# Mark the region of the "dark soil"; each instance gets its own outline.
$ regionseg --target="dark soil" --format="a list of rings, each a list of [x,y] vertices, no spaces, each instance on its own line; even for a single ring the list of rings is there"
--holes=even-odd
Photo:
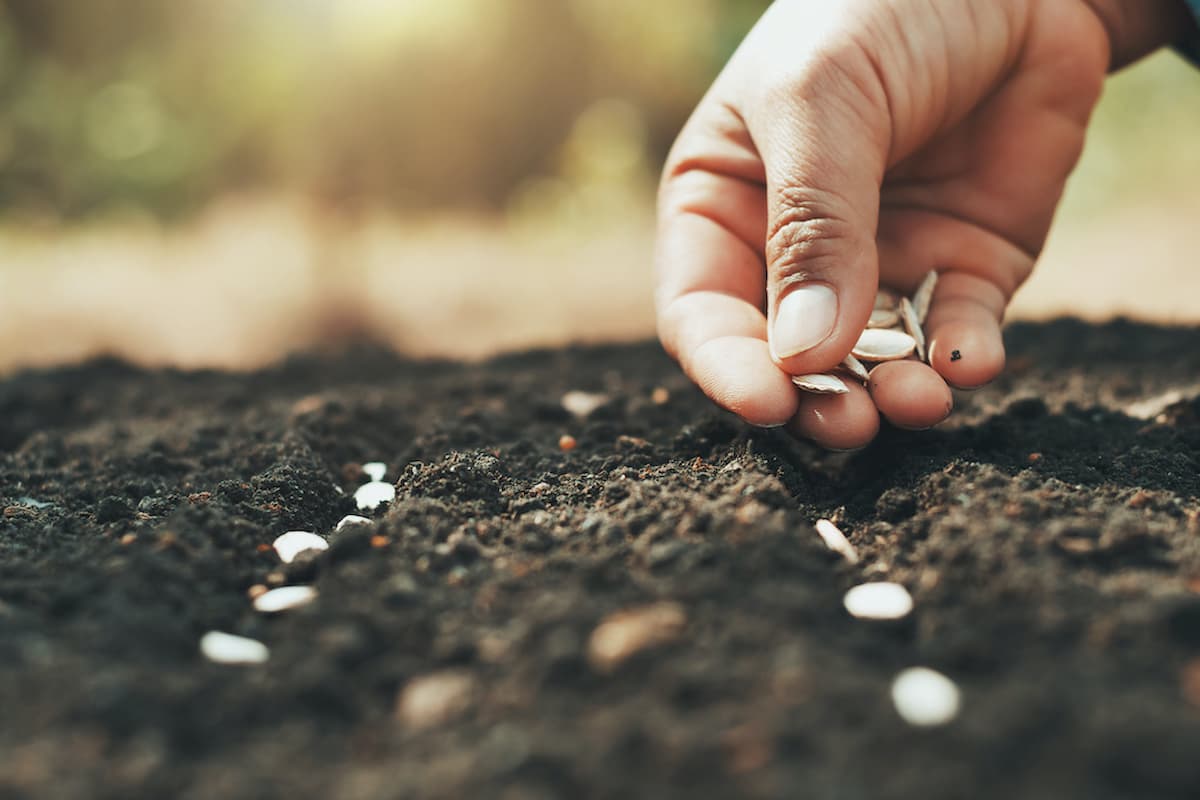
[[[1152,421],[1130,418],[1122,409],[1200,376],[1200,330],[1062,322],[1010,330],[1010,371],[990,389],[960,397],[953,422],[922,435],[888,431],[865,452],[836,456],[742,424],[712,409],[653,344],[535,352],[474,366],[411,362],[373,350],[304,359],[250,375],[145,371],[110,361],[11,377],[0,384],[0,798],[672,798],[1197,798],[1200,789],[1200,400],[1178,402]],[[687,619],[678,635],[606,671],[588,662],[588,637],[609,613],[662,601],[678,603]],[[347,526],[322,556],[283,567],[268,545],[289,528],[331,534],[370,460],[387,461],[399,497],[368,526]],[[888,695],[893,676],[912,664],[938,668],[963,688],[962,714],[945,728],[914,729],[899,718]],[[840,602],[847,586],[885,577],[910,587],[917,609],[898,624],[852,620]],[[450,670],[465,691],[441,721],[419,729],[396,715],[397,697],[414,678]],[[266,666],[226,666],[203,660],[197,641],[209,629],[256,637],[272,649]],[[321,592],[317,603],[269,619],[251,609],[250,586],[309,581]],[[837,519],[864,557],[853,567],[825,549],[810,524],[823,515]],[[582,422],[558,404],[567,389],[601,391],[611,399]],[[574,435],[577,448],[561,451],[560,435]]]

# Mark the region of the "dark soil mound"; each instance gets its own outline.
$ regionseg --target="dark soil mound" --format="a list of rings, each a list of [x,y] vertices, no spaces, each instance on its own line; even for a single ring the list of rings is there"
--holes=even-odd
[[[252,375],[143,371],[110,361],[7,378],[0,391],[0,798],[671,798],[1147,798],[1200,796],[1200,402],[1183,399],[1147,420],[1128,415],[1129,406],[1200,377],[1200,332],[1119,323],[1102,327],[1066,322],[1010,330],[1011,370],[993,388],[961,397],[954,421],[924,435],[888,431],[866,452],[833,456],[715,412],[652,344],[529,353],[474,366],[409,362],[373,350],[298,361]],[[913,729],[897,715],[888,693],[895,674],[912,664],[937,668],[963,689],[960,717],[943,728]],[[657,608],[658,641],[616,664],[588,650],[594,629],[612,612]],[[840,602],[849,585],[886,577],[910,588],[917,608],[901,623],[853,620]],[[333,532],[371,460],[387,462],[399,495],[367,525]],[[267,665],[227,667],[203,660],[197,642],[210,629],[254,637],[271,648]],[[251,609],[250,586],[312,581],[321,594],[314,604],[270,618]],[[268,545],[290,528],[330,535],[329,551],[284,567]],[[834,516],[863,555],[855,567],[826,550],[810,524]],[[569,416],[558,401],[571,388],[609,397],[584,421]]]

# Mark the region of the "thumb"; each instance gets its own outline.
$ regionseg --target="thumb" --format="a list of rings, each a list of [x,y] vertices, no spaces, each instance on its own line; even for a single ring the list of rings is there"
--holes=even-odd
[[[850,352],[870,317],[878,281],[876,239],[881,183],[888,156],[890,129],[884,92],[873,95],[874,71],[866,64],[866,76],[853,61],[855,55],[832,53],[821,58],[846,60],[841,64],[814,64],[779,91],[773,91],[746,120],[765,167],[768,220],[764,254],[767,272],[768,335],[772,357],[789,374],[803,374],[831,369]]]

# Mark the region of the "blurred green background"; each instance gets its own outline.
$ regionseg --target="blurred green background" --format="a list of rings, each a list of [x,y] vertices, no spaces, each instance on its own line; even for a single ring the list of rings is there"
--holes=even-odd
[[[370,335],[417,352],[466,355],[570,339],[632,338],[651,334],[650,263],[655,175],[673,136],[733,49],[768,3],[754,0],[0,0],[0,368],[75,358],[105,349],[151,362],[249,365],[336,335]],[[1071,185],[1043,267],[1018,299],[1017,312],[1037,316],[1069,310],[1092,316],[1129,312],[1161,319],[1200,319],[1186,299],[1200,249],[1194,222],[1200,203],[1200,73],[1165,51],[1110,81],[1082,165]],[[1140,269],[1137,295],[1130,291],[1130,266]],[[1156,298],[1145,286],[1160,282],[1169,288]]]

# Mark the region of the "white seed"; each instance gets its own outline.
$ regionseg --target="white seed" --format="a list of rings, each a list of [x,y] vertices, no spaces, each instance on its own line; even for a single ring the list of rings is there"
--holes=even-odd
[[[862,332],[851,353],[858,358],[870,362],[877,362],[904,359],[913,353],[916,346],[915,340],[905,332],[886,329],[869,329]]]
[[[859,619],[888,620],[900,619],[906,616],[913,610],[913,599],[903,585],[890,582],[875,582],[858,585],[852,588],[845,594],[843,602],[845,607],[850,614]]]
[[[373,481],[383,481],[387,470],[386,464],[382,462],[369,462],[362,465],[362,471]]]
[[[922,326],[912,302],[903,297],[900,302],[900,315],[904,323],[904,327],[914,340],[917,354],[922,361],[926,360],[925,338]]]
[[[354,497],[359,510],[373,510],[383,503],[393,501],[395,497],[395,488],[392,484],[380,481],[373,481],[360,486],[356,491]]]
[[[877,291],[873,307],[876,309],[891,309],[895,307],[898,299],[898,295],[890,289],[881,287]]]
[[[269,649],[263,644],[255,640],[217,631],[210,631],[200,639],[200,650],[207,659],[216,663],[227,664],[261,664],[269,659]]]
[[[396,715],[407,727],[418,729],[432,728],[460,716],[470,708],[476,685],[474,678],[468,673],[460,670],[445,670],[411,679],[404,687],[397,700]]]
[[[835,375],[827,374],[809,374],[792,377],[792,382],[803,391],[820,394],[834,394],[839,395],[848,393],[849,389],[843,381]]]
[[[897,312],[888,308],[873,310],[867,324],[867,328],[891,328],[899,323],[900,318]]]
[[[917,315],[918,322],[923,325],[927,317],[933,295],[938,279],[938,272],[930,271],[926,276],[913,294],[912,303]]]
[[[918,727],[932,727],[947,724],[957,716],[961,705],[961,693],[957,685],[943,674],[925,667],[916,667],[904,670],[895,679],[891,688],[892,699],[898,713],[908,724]]]
[[[310,586],[288,586],[267,591],[254,599],[253,605],[256,610],[265,613],[276,613],[306,605],[316,598],[317,590]]]
[[[816,531],[829,549],[840,554],[851,564],[858,563],[859,558],[856,550],[839,528],[831,521],[827,519],[819,519],[815,524]]]
[[[360,525],[358,524],[369,525],[373,521],[366,517],[358,515],[347,515],[340,520],[335,527],[335,531],[340,531],[348,525]]]
[[[847,355],[839,366],[863,382],[869,381],[869,373],[865,366],[856,358],[852,355]]]
[[[607,395],[576,390],[566,392],[561,398],[560,402],[563,408],[574,416],[581,418],[588,417],[598,408],[608,402],[609,398]]]
[[[633,655],[643,650],[669,642],[681,634],[686,623],[686,613],[681,605],[670,602],[662,602],[646,606],[619,611],[606,617],[591,634],[588,645],[588,658],[593,668],[601,672],[611,672]]]
[[[276,538],[273,544],[274,549],[284,563],[291,563],[300,553],[311,550],[323,551],[329,548],[328,541],[314,533],[301,531],[290,531]]]

